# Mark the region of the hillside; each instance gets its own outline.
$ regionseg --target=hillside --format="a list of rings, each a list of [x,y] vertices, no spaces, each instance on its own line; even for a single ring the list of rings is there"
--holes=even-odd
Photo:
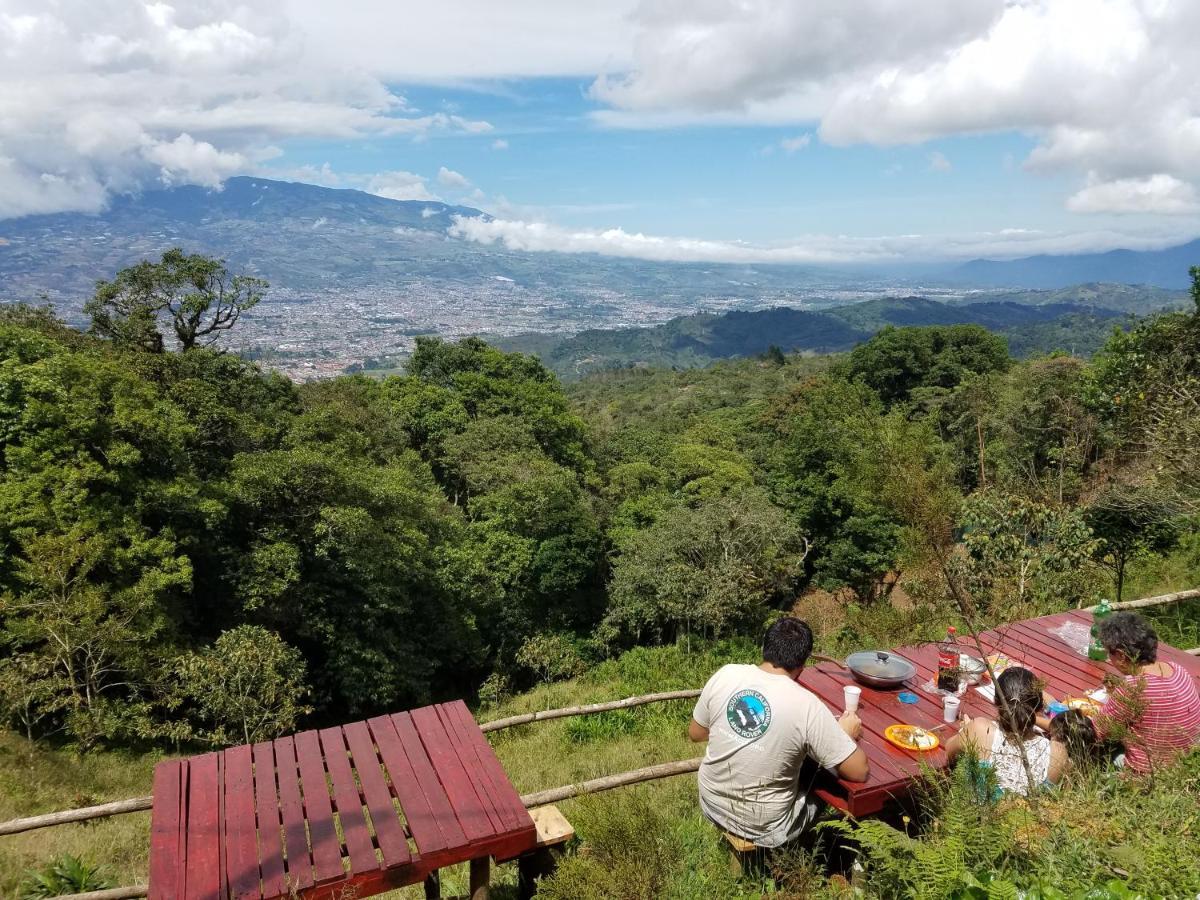
[[[919,297],[888,297],[818,312],[782,307],[769,310],[679,317],[656,327],[612,330],[593,329],[568,337],[531,333],[496,340],[505,349],[534,353],[563,378],[576,378],[587,373],[630,366],[692,367],[706,365],[721,359],[760,355],[773,346],[789,353],[824,353],[848,350],[886,326],[978,324],[1012,339],[1014,354],[1021,357],[1059,350],[1090,356],[1123,318],[1122,313],[1102,307],[1063,302],[1029,305],[1011,300],[952,304]]]
[[[1058,288],[1086,281],[1117,282],[1127,284],[1148,285],[1171,289],[1184,289],[1189,283],[1187,272],[1190,266],[1200,264],[1200,239],[1160,250],[1140,251],[1120,249],[1102,253],[1063,255],[1039,255],[1010,260],[976,259],[952,269],[949,274],[967,283],[1041,289]]]

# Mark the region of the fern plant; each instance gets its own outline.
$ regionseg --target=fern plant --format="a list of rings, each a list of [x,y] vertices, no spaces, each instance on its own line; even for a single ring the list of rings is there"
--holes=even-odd
[[[101,890],[112,887],[112,883],[102,874],[101,868],[68,854],[60,857],[39,870],[30,870],[21,886],[21,900],[36,900]]]

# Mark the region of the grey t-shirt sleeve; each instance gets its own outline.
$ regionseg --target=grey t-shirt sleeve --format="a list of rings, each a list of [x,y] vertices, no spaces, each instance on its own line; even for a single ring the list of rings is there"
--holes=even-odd
[[[841,764],[857,749],[857,745],[842,729],[830,711],[822,703],[814,703],[810,709],[809,722],[806,736],[809,754],[823,767],[832,769]]]
[[[720,670],[713,674],[704,686],[693,711],[692,718],[702,727],[711,729],[712,721],[711,705],[716,683]]]

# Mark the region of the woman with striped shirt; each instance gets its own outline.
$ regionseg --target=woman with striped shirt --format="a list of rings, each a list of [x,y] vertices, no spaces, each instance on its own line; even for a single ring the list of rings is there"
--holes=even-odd
[[[1145,773],[1172,760],[1181,753],[1200,743],[1200,696],[1193,675],[1179,666],[1157,660],[1158,638],[1152,626],[1141,616],[1131,612],[1118,612],[1103,620],[1098,628],[1098,636],[1113,663],[1124,675],[1123,683],[1112,690],[1096,721],[1098,735],[1121,741],[1125,747],[1125,765],[1134,772]]]

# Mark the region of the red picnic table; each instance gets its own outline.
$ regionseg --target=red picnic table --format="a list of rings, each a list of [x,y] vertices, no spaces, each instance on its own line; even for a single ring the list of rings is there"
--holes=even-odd
[[[815,790],[829,804],[858,817],[877,813],[890,801],[906,798],[925,768],[943,769],[948,766],[943,744],[957,732],[957,725],[945,725],[938,733],[942,746],[931,752],[905,751],[884,738],[885,727],[898,722],[928,728],[943,726],[942,696],[932,689],[937,663],[937,646],[933,644],[897,648],[896,653],[912,662],[918,671],[901,690],[876,690],[863,686],[859,710],[864,729],[859,744],[864,749],[870,764],[869,781],[860,784],[830,779]],[[1066,638],[1079,638],[1092,626],[1091,612],[1075,610],[1009,624],[980,635],[980,641],[987,653],[1004,653],[1014,664],[1026,666],[1045,682],[1048,692],[1059,698],[1080,696],[1101,686],[1105,675],[1117,671],[1110,663],[1092,661]],[[854,682],[849,672],[825,663],[805,670],[798,681],[836,711],[843,709],[843,686]],[[996,718],[996,706],[972,687],[962,695],[960,714]],[[1200,659],[1160,642],[1158,659],[1183,668],[1200,681]],[[899,702],[897,694],[908,689],[920,698],[913,706]],[[961,641],[964,652],[976,654],[972,639],[965,635]]]
[[[489,858],[512,859],[535,848],[535,825],[486,739],[461,700],[183,759],[160,762],[154,774],[149,900],[207,900],[360,897],[427,880],[427,893],[436,894],[436,872],[443,867],[471,860],[473,883],[481,870],[484,889]]]

